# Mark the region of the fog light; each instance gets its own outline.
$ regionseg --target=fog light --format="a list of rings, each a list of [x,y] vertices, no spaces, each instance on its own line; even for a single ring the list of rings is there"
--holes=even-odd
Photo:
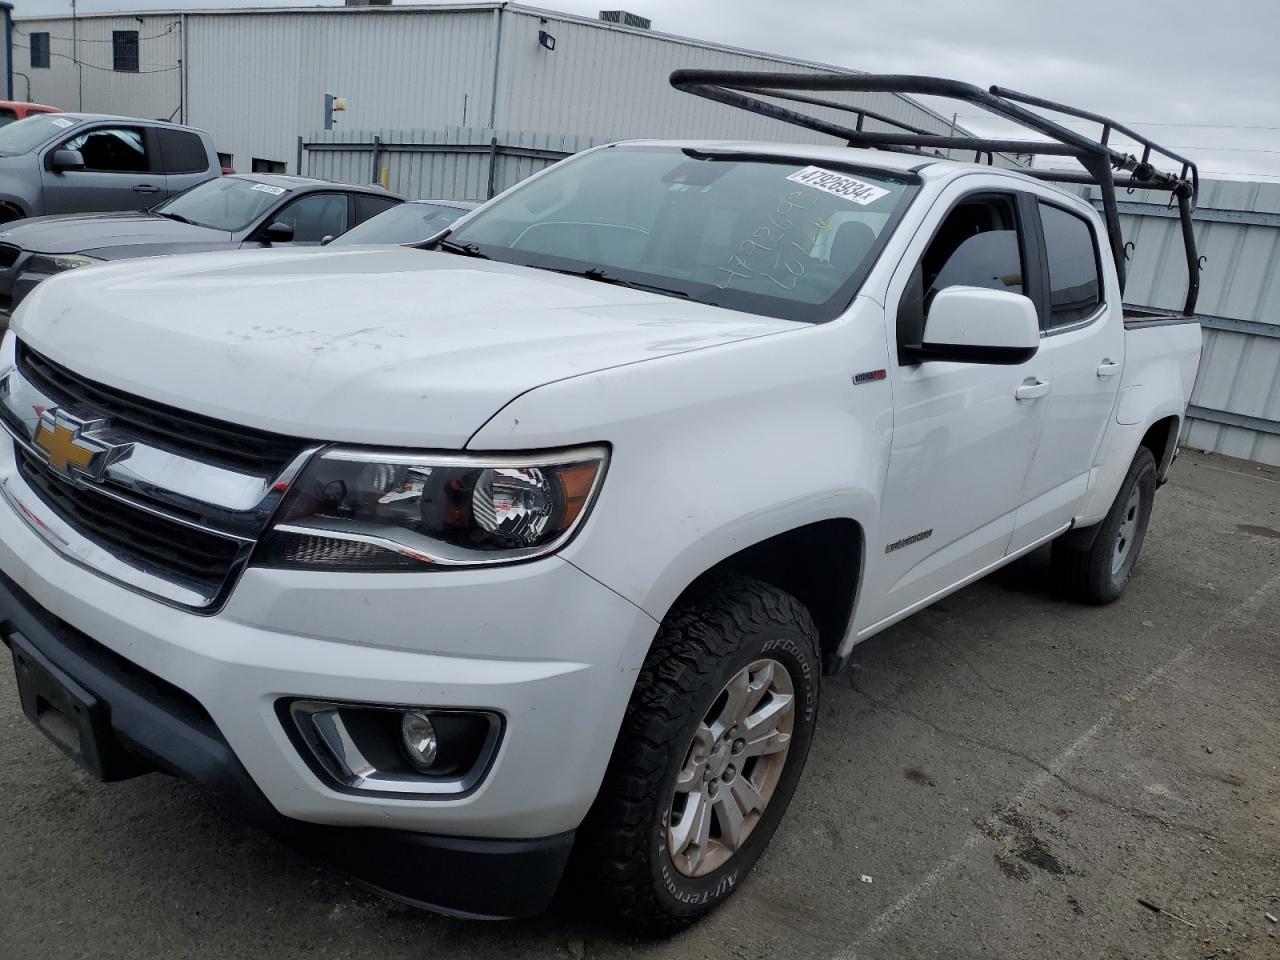
[[[409,711],[403,715],[401,723],[401,740],[407,759],[417,769],[426,773],[437,758],[438,742],[436,731],[427,714],[421,711]]]

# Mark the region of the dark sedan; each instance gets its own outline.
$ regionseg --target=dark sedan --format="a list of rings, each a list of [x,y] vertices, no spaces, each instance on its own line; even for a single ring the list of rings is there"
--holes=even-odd
[[[219,177],[199,185],[146,211],[50,216],[13,222],[0,231],[0,311],[11,311],[40,282],[54,274],[104,261],[197,252],[285,245],[318,245],[404,201],[379,188],[354,186],[298,177],[251,174]]]

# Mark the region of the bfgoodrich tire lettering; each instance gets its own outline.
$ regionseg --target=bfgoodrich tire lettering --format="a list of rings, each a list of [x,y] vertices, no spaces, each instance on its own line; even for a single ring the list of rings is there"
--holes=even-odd
[[[737,576],[720,579],[706,592],[674,612],[664,622],[637,681],[600,793],[580,832],[574,872],[612,913],[640,934],[669,934],[710,911],[737,889],[777,829],[802,771],[816,721],[820,670],[817,631],[807,610],[790,595],[760,582]],[[794,699],[784,765],[752,828],[728,857],[704,874],[691,876],[675,864],[669,842],[677,777],[688,772],[695,739],[709,717],[723,713],[730,681],[755,667],[758,681],[769,662],[785,671]],[[721,739],[719,761],[705,764],[708,779],[728,773],[722,748],[736,741]]]

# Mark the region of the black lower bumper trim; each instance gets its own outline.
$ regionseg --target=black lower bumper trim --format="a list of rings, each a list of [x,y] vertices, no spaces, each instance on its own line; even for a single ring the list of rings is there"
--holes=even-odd
[[[326,826],[288,818],[277,812],[246,771],[205,709],[192,696],[114,653],[45,610],[9,578],[0,573],[0,639],[11,645],[15,633],[25,640],[22,648],[36,653],[42,667],[76,690],[90,694],[105,715],[102,736],[110,740],[95,754],[94,772],[108,781],[154,770],[176,775],[201,785],[236,813],[303,851],[352,875],[358,881],[405,903],[466,917],[511,918],[538,914],[549,906],[568,859],[574,832],[533,840],[450,837],[383,828]]]

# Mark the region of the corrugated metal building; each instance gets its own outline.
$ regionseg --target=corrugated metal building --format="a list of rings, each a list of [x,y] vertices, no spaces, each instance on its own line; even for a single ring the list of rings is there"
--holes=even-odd
[[[1280,466],[1280,184],[1231,181],[1204,181],[1194,216],[1198,251],[1204,257],[1197,310],[1204,330],[1204,349],[1182,442],[1191,447]],[[1138,190],[1120,203],[1125,238],[1134,244],[1125,293],[1126,303],[1164,308],[1181,308],[1186,291],[1186,273],[1176,209],[1168,207],[1168,195]]]
[[[722,46],[626,26],[502,3],[456,5],[205,11],[19,20],[14,41],[16,62],[26,64],[33,33],[49,34],[50,66],[29,68],[31,98],[67,109],[182,120],[208,130],[238,169],[251,170],[255,160],[297,168],[297,139],[323,128],[324,94],[346,97],[347,111],[338,115],[339,130],[437,130],[455,126],[584,137],[593,140],[685,136],[830,141],[826,137],[675,92],[666,79],[678,67],[839,72],[836,68]],[[941,133],[950,129],[951,121],[900,95],[849,95],[871,110]],[[122,46],[136,32],[136,71],[119,70]]]

